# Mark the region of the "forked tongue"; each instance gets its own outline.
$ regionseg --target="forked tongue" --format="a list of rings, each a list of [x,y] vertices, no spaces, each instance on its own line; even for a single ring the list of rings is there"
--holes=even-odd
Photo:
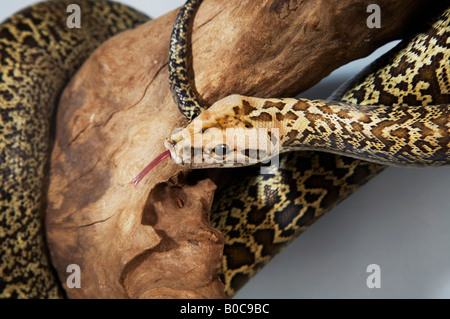
[[[160,163],[169,157],[170,157],[170,150],[166,150],[152,161],[149,165],[142,170],[130,183],[130,184],[134,184],[135,187],[137,187],[138,183],[155,167]]]

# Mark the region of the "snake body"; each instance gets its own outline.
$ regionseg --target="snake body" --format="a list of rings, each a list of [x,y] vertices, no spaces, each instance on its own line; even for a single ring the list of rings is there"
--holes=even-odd
[[[50,263],[45,246],[42,222],[45,199],[46,177],[45,170],[50,149],[51,124],[59,94],[74,73],[97,46],[115,34],[145,22],[148,18],[134,10],[121,4],[105,1],[80,0],[82,1],[60,1],[40,3],[14,15],[0,25],[0,156],[2,160],[0,164],[1,187],[0,196],[0,298],[57,298],[63,295]],[[70,29],[66,24],[68,16],[67,9],[70,4],[79,4],[81,11],[81,28]]]
[[[188,61],[189,41],[189,28],[192,22],[195,13],[202,1],[203,0],[189,0],[181,8],[175,20],[172,32],[169,53],[169,79],[170,87],[174,100],[180,111],[189,121],[193,119],[203,112],[205,108],[199,100],[189,80],[189,65]]]
[[[421,166],[450,164],[449,141],[450,66],[449,61],[450,8],[433,22],[431,27],[404,41],[391,52],[381,58],[332,98],[339,101],[292,99],[262,99],[235,95],[224,98],[196,117],[195,107],[189,109],[189,103],[179,104],[181,111],[191,122],[182,130],[176,130],[168,138],[166,145],[176,163],[194,168],[229,167],[252,164],[275,154],[247,147],[252,135],[248,134],[248,143],[227,145],[226,130],[240,128],[242,132],[260,128],[266,129],[262,144],[266,145],[272,142],[270,130],[276,128],[280,133],[276,143],[278,153],[296,150],[317,150],[331,152],[339,155],[311,151],[291,152],[281,155],[278,169],[271,175],[261,175],[258,168],[232,168],[236,172],[226,188],[216,194],[211,214],[213,226],[221,230],[225,237],[225,245],[221,275],[226,287],[226,293],[231,297],[275,255],[316,220],[384,168],[382,164]],[[185,90],[172,90],[176,102],[196,96],[184,94]],[[183,82],[183,87],[190,87],[187,78],[171,78]],[[190,17],[178,21],[186,30]],[[179,61],[186,59],[184,51],[173,58]],[[187,74],[187,69],[175,70],[170,74]],[[237,163],[239,157],[246,159]],[[190,105],[198,105],[194,100]]]

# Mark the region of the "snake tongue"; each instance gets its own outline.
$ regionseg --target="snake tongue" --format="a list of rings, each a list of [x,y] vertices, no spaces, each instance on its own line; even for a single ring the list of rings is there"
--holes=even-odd
[[[134,184],[136,188],[138,184],[154,167],[155,167],[160,163],[169,157],[170,157],[171,153],[168,149],[161,154],[157,157],[139,173],[130,183],[130,184]]]

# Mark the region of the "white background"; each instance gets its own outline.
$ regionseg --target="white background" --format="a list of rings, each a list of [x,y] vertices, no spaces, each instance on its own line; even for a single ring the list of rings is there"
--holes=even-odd
[[[401,168],[388,168],[360,190],[323,217],[281,253],[238,293],[237,298],[450,298],[450,187],[450,168],[411,169]],[[394,44],[389,44],[368,58],[351,63],[334,72],[315,87],[301,96],[312,98],[326,98],[341,83],[359,71],[365,65]],[[181,5],[185,1],[177,0],[120,0],[155,18]],[[366,285],[366,266],[374,263],[381,266],[381,289],[369,289]],[[0,21],[19,9],[38,1],[28,0],[3,1],[0,5]]]

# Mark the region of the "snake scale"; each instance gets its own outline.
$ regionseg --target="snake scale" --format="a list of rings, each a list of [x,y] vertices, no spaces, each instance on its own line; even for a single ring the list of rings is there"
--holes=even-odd
[[[45,184],[45,169],[49,147],[50,123],[59,93],[83,60],[102,42],[114,34],[143,22],[149,19],[125,6],[114,3],[84,0],[39,4],[14,16],[0,26],[0,51],[1,149],[3,160],[0,167],[2,179],[0,225],[1,254],[0,275],[0,297],[59,297],[63,295],[57,284],[46,253],[41,223]],[[212,223],[224,233],[226,240],[222,276],[227,288],[227,293],[230,297],[275,254],[316,219],[382,169],[380,165],[354,159],[317,152],[291,152],[280,156],[280,169],[273,175],[260,175],[255,167],[245,168],[246,176],[217,195],[212,212]],[[415,65],[420,74],[423,57],[420,53],[436,59],[435,67],[442,57],[426,50],[428,41],[448,36],[448,12],[429,30],[410,41],[411,45],[384,59],[385,66],[367,74],[364,78],[352,84],[352,88],[340,100],[353,104],[398,105],[409,93],[393,96],[391,92],[399,91],[392,79],[392,72],[413,84],[417,82],[408,71]],[[442,76],[432,72],[424,81],[437,88],[435,79],[443,79],[447,86],[439,87],[446,92],[416,92],[416,98],[427,94],[427,99],[418,99],[416,105],[449,103],[448,88],[448,62]],[[196,117],[205,108],[196,102],[195,94],[186,95],[186,88],[190,91],[187,77],[178,81],[180,86],[187,85],[180,92],[178,101],[188,118]],[[84,12],[83,28],[79,30],[67,29],[65,22],[67,17],[66,10],[69,3],[79,3]],[[186,11],[188,16],[195,11],[199,1]],[[186,65],[173,64],[174,68],[182,72]],[[412,54],[412,60],[405,63],[401,58]],[[438,45],[448,51],[445,41]],[[184,28],[187,20],[179,21]],[[379,78],[387,81],[378,84]],[[232,169],[237,172],[243,169]]]
[[[142,14],[121,4],[105,1],[82,0],[46,2],[30,7],[6,20],[0,27],[0,108],[0,156],[2,160],[0,164],[1,187],[0,196],[0,240],[1,244],[0,257],[0,298],[52,298],[61,297],[63,293],[59,286],[45,250],[42,221],[45,199],[46,177],[45,171],[50,149],[51,122],[59,95],[66,84],[78,68],[96,47],[115,34],[143,23],[149,19]],[[66,24],[68,16],[67,9],[70,4],[77,4],[81,7],[82,27],[78,29],[69,29]]]
[[[198,101],[187,77],[187,31],[195,10],[202,1],[187,1],[178,15],[172,36],[170,77],[172,93],[181,111],[190,122],[183,130],[177,129],[167,139],[165,145],[175,163],[191,168],[232,167],[254,164],[282,152],[299,151],[281,155],[278,169],[271,175],[263,175],[255,168],[238,171],[227,187],[216,195],[211,214],[212,224],[225,235],[225,245],[221,276],[226,286],[226,294],[231,297],[276,254],[321,216],[384,168],[381,164],[415,166],[437,166],[450,164],[450,62],[450,8],[426,29],[405,40],[393,50],[379,59],[330,98],[335,101],[296,99],[264,99],[233,95],[218,101],[207,109]],[[251,135],[251,129],[264,129],[262,134]],[[274,153],[267,152],[272,142],[276,146]],[[273,129],[279,133],[273,140]]]

